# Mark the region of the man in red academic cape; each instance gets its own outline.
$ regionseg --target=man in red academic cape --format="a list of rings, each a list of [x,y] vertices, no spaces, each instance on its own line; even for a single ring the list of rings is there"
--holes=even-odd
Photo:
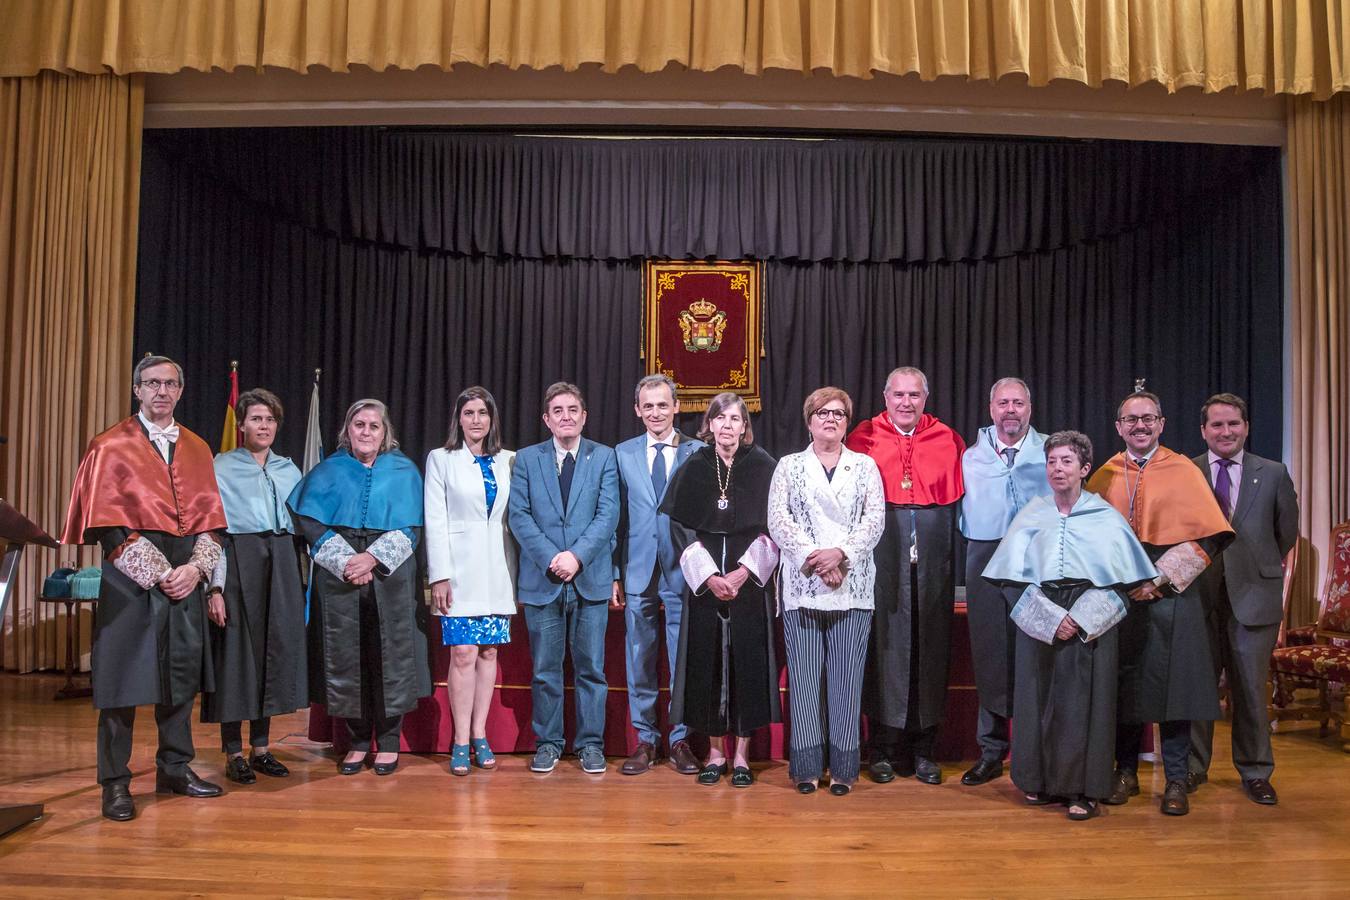
[[[1103,802],[1118,806],[1141,792],[1137,772],[1140,743],[1146,723],[1158,722],[1166,786],[1159,806],[1165,815],[1188,814],[1188,762],[1192,721],[1215,721],[1220,715],[1216,677],[1199,577],[1236,536],[1202,472],[1189,458],[1159,445],[1165,423],[1158,395],[1140,389],[1129,395],[1119,406],[1115,426],[1127,449],[1112,456],[1090,479],[1085,487],[1103,498],[1125,517],[1161,576],[1130,591],[1129,613],[1119,627],[1119,664],[1116,755],[1117,765],[1111,796]]]
[[[98,779],[103,788],[102,813],[111,820],[126,821],[136,814],[129,789],[133,723],[137,705],[154,704],[158,735],[156,791],[198,797],[219,796],[221,788],[200,779],[188,766],[194,755],[190,717],[197,692],[213,690],[210,658],[205,638],[207,617],[203,588],[221,555],[214,533],[227,525],[216,484],[211,451],[201,438],[175,423],[173,414],[183,389],[182,367],[164,356],[146,356],[133,371],[133,388],[140,410],[93,439],[77,472],[63,537],[65,544],[99,543],[103,552],[102,579],[94,626],[91,666],[94,706],[100,710],[97,737]]]
[[[929,392],[925,374],[915,367],[899,367],[889,374],[884,391],[885,411],[860,424],[847,439],[848,448],[870,455],[880,467],[887,504],[885,532],[876,549],[876,603],[864,701],[869,720],[871,760],[868,773],[877,783],[887,783],[899,774],[933,784],[941,783],[941,769],[933,759],[937,730],[944,714],[955,581],[954,541],[956,508],[964,492],[961,461],[966,445],[952,429],[924,411]]]

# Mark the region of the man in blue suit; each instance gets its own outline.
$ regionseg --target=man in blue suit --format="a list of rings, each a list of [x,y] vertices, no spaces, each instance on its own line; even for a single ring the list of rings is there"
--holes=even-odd
[[[623,514],[615,562],[611,604],[614,609],[626,608],[626,660],[630,718],[640,742],[621,768],[622,774],[635,775],[648,771],[657,759],[660,736],[657,714],[661,607],[665,612],[666,651],[671,674],[675,671],[685,583],[671,539],[669,517],[657,512],[672,473],[703,443],[680,434],[674,425],[679,409],[675,382],[665,375],[653,374],[640,379],[635,390],[635,411],[646,432],[616,446]],[[671,723],[669,760],[680,774],[696,774],[701,766],[687,741],[687,728],[681,723]]]
[[[573,746],[584,772],[604,773],[603,737],[607,686],[604,670],[604,644],[612,575],[612,558],[621,508],[614,450],[580,437],[587,417],[582,391],[573,384],[557,382],[545,392],[543,419],[553,437],[518,452],[512,475],[508,514],[510,527],[521,548],[517,592],[524,609],[533,664],[532,721],[537,747],[530,769],[536,772],[552,772],[563,750],[563,667],[566,648],[570,644],[575,688],[577,727]]]

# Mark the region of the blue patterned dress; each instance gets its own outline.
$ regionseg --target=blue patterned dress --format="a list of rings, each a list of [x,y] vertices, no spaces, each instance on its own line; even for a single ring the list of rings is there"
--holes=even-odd
[[[510,642],[510,617],[505,615],[453,616],[442,617],[442,640],[444,646],[469,645],[502,645]],[[487,513],[490,515],[494,506],[498,489],[497,481],[492,466],[493,456],[474,456],[481,470],[484,483]]]

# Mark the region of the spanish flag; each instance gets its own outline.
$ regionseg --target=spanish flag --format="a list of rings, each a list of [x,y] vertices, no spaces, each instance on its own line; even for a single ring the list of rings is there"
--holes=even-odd
[[[238,365],[237,361],[232,361],[229,378],[230,388],[224,420],[220,445],[220,452],[225,453],[236,449],[240,440],[240,435],[236,419],[235,410],[239,395],[239,389],[237,369]]]

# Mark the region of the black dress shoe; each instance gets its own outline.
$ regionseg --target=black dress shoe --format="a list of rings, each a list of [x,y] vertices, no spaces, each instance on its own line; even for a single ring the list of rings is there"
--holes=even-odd
[[[216,797],[223,793],[222,788],[215,784],[200,779],[191,768],[184,767],[182,774],[172,775],[157,770],[156,779],[156,793],[168,793],[196,798]]]
[[[720,780],[728,771],[728,764],[724,761],[718,764],[709,764],[702,767],[696,777],[697,783],[704,785],[716,785]]]
[[[915,776],[921,782],[937,786],[943,780],[940,766],[931,760],[923,757],[915,757]]]
[[[1003,775],[1004,770],[1001,759],[994,759],[982,758],[961,777],[961,784],[969,786],[975,786],[984,784]]]
[[[290,775],[289,769],[283,764],[269,751],[261,754],[251,754],[249,760],[251,767],[256,771],[271,777],[282,778]]]
[[[813,781],[805,781],[796,783],[796,788],[799,793],[804,795],[814,793],[817,789],[817,783]]]
[[[373,762],[372,769],[377,776],[386,776],[391,774],[396,771],[399,765],[399,761],[397,757],[391,762],[385,763]]]
[[[257,781],[248,761],[242,756],[228,756],[225,771],[225,775],[229,781],[246,785],[253,784]]]
[[[1253,802],[1263,805],[1276,805],[1278,801],[1278,796],[1274,788],[1266,778],[1245,779],[1243,785],[1244,791]]]
[[[114,821],[128,821],[134,818],[136,814],[133,800],[127,784],[109,784],[102,787],[102,816]]]
[[[348,763],[345,759],[338,762],[337,768],[340,775],[348,776],[360,773],[365,766],[367,761],[367,757],[364,757]]]
[[[1174,816],[1183,816],[1189,813],[1189,805],[1185,783],[1180,781],[1167,782],[1167,785],[1161,803],[1161,810],[1164,814]]]
[[[1121,805],[1127,802],[1130,796],[1138,795],[1140,791],[1137,773],[1118,768],[1115,773],[1112,784],[1112,793],[1101,801],[1108,805]]]
[[[1203,772],[1188,772],[1185,784],[1187,794],[1195,793],[1200,785],[1207,783],[1208,779],[1207,773]]]
[[[840,782],[832,782],[830,786],[829,791],[832,795],[839,796],[847,795],[851,790],[851,786],[848,784]]]
[[[894,769],[889,761],[885,759],[877,759],[870,763],[868,769],[869,775],[874,782],[880,784],[888,783],[894,780],[896,776]]]
[[[732,769],[731,786],[739,788],[748,787],[752,785],[754,780],[752,772],[750,768],[743,766],[737,766]]]

